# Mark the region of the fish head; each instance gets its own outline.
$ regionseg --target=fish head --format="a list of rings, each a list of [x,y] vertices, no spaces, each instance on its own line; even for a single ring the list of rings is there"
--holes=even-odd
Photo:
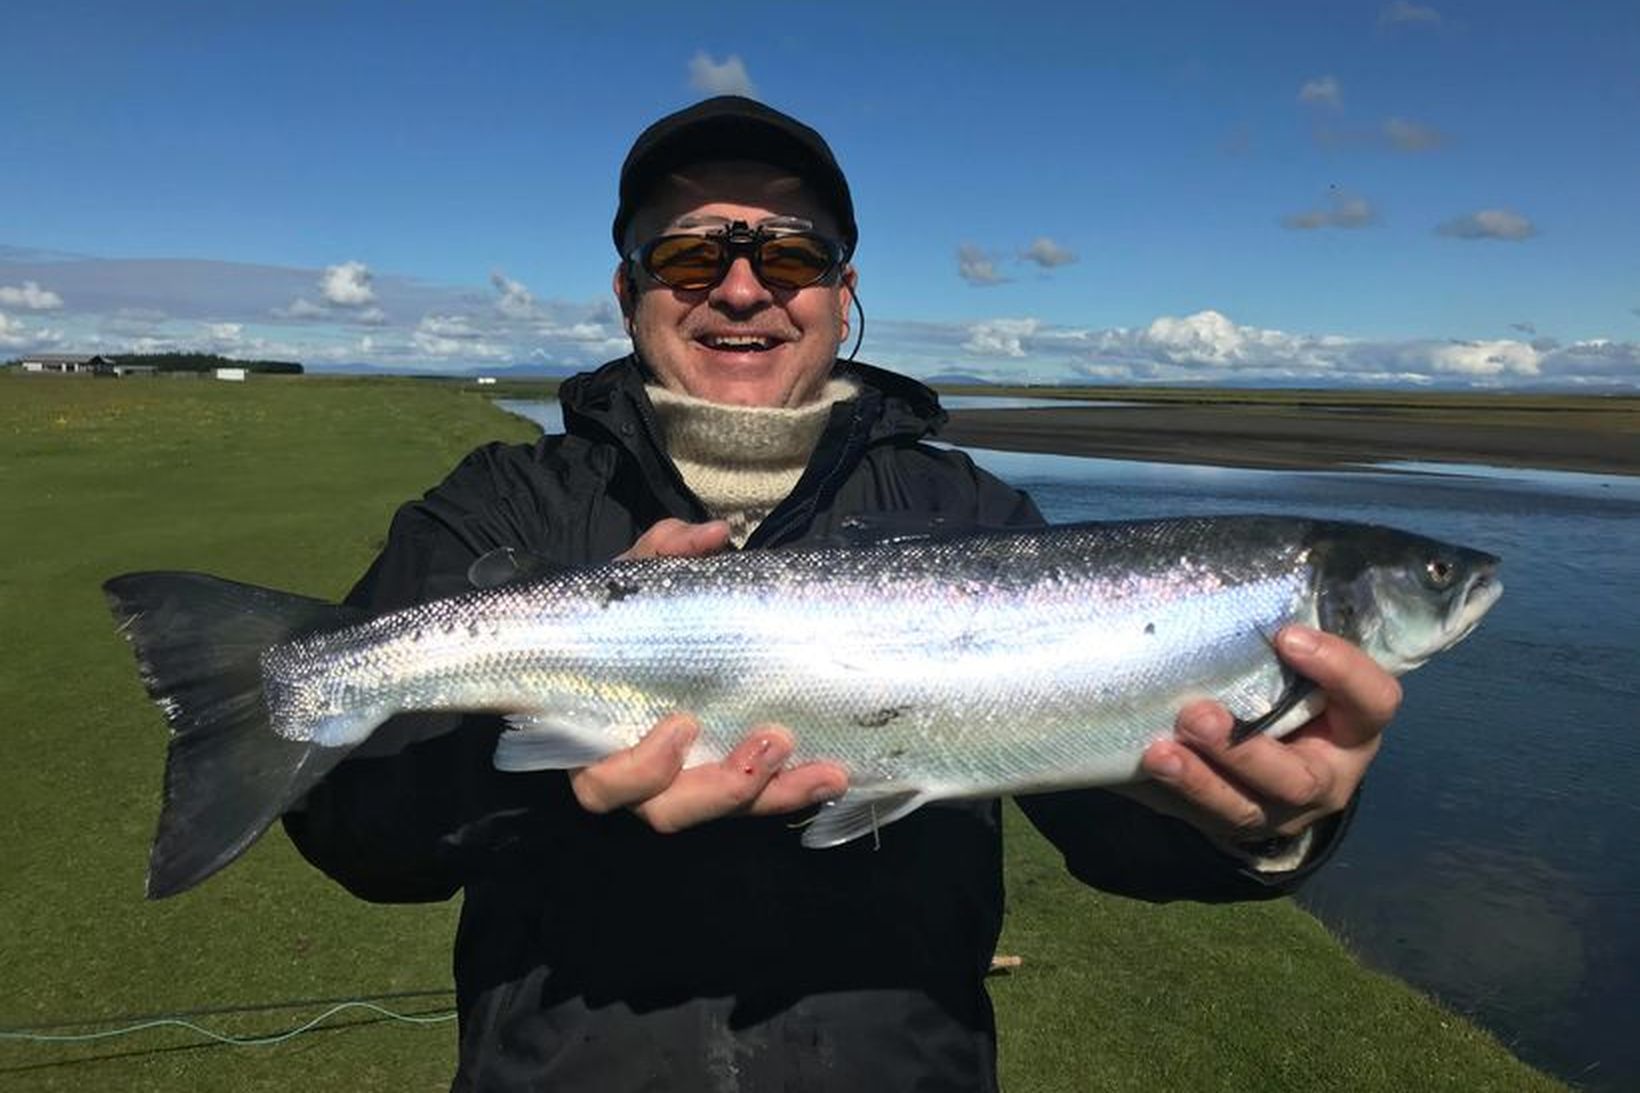
[[[1501,596],[1503,586],[1496,573],[1501,560],[1490,553],[1392,529],[1359,525],[1324,525],[1313,547],[1318,561],[1318,617],[1322,628],[1353,640],[1387,670],[1396,675],[1413,669],[1467,637]]]

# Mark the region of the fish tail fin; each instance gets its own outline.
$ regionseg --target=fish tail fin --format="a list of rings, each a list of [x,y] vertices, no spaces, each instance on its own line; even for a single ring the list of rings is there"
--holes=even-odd
[[[172,734],[167,753],[162,810],[150,857],[146,895],[158,900],[194,886],[238,857],[274,820],[352,749],[287,738],[272,729],[259,659],[264,649],[297,634],[344,625],[359,612],[322,601],[189,572],[142,572],[115,577],[103,585],[120,632],[132,643],[143,685],[164,712]]]

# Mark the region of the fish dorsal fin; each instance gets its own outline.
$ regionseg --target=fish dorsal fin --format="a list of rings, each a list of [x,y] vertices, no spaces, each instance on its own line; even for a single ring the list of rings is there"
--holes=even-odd
[[[467,575],[472,587],[479,589],[486,589],[525,579],[550,575],[567,568],[538,554],[510,546],[503,546],[483,554],[470,565]]]
[[[825,848],[837,846],[868,834],[874,834],[881,828],[907,815],[925,803],[926,797],[922,790],[915,788],[882,786],[869,789],[851,789],[838,799],[823,805],[812,821],[804,827],[802,843],[807,848]]]

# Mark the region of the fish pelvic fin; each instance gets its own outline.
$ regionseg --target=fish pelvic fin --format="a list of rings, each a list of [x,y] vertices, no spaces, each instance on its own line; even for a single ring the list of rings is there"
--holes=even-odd
[[[805,825],[801,845],[813,849],[834,847],[869,834],[875,838],[882,827],[904,817],[923,805],[930,798],[922,789],[891,786],[882,786],[863,789],[850,789],[841,797],[820,807],[813,820]]]
[[[522,712],[509,715],[505,718],[509,728],[498,739],[493,758],[495,768],[508,773],[583,767],[601,760],[621,749],[615,735],[594,719],[577,716],[575,711],[560,712]]]
[[[195,573],[147,572],[117,576],[103,585],[119,630],[132,645],[146,691],[163,711],[170,728],[161,813],[150,856],[146,895],[157,900],[188,890],[239,857],[269,825],[352,749],[281,737],[270,725],[259,658],[266,648],[298,634],[345,625],[362,613],[322,601]]]

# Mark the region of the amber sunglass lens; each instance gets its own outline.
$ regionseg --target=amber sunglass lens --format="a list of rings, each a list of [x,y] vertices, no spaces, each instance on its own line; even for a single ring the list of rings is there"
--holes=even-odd
[[[815,283],[829,271],[836,260],[824,242],[814,237],[795,235],[769,239],[761,245],[759,257],[760,274],[765,282],[782,288],[799,288]]]
[[[719,240],[698,236],[676,236],[659,239],[647,253],[644,264],[649,273],[668,286],[683,289],[699,289],[715,283],[722,274],[723,247]]]

